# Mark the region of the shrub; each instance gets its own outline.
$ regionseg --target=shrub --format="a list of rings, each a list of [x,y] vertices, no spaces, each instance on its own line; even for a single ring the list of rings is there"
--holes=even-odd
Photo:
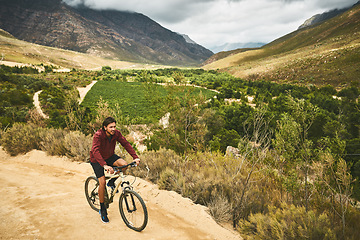
[[[59,129],[49,129],[42,134],[41,149],[42,150],[46,152],[50,155],[59,155],[61,156],[66,155],[67,150],[64,144],[64,138],[66,134],[65,130]]]
[[[297,207],[293,205],[288,205],[284,204],[281,208],[270,207],[268,214],[256,213],[258,214],[251,214],[248,221],[244,220],[241,220],[240,228],[240,232],[248,236],[246,239],[321,239],[336,239],[335,233],[333,231],[328,215],[324,213],[320,215],[313,211],[306,212],[304,207]]]
[[[216,222],[221,223],[225,223],[230,221],[232,217],[232,207],[227,198],[222,195],[218,195],[212,199],[207,205],[209,213],[212,215]]]
[[[29,124],[15,123],[12,127],[3,132],[1,136],[1,143],[5,151],[11,155],[11,156],[15,156],[19,154],[23,154],[28,152],[34,149],[39,149],[41,139],[40,134],[41,136],[42,129],[36,126]]]
[[[138,169],[136,167],[137,175],[141,177],[146,177],[153,182],[157,182],[159,180],[161,172],[165,170],[167,167],[171,167],[173,169],[180,169],[179,163],[183,162],[182,158],[178,155],[172,150],[165,149],[161,149],[158,151],[152,151],[146,152],[141,156],[142,162]]]
[[[110,66],[103,66],[102,69],[103,72],[110,71],[112,70]]]
[[[163,171],[161,172],[160,177],[158,183],[160,189],[163,189],[171,191],[171,190],[176,191],[176,192],[181,194],[183,192],[184,184],[184,180],[180,173],[175,171],[169,167],[168,167]]]
[[[42,128],[46,127],[47,123],[47,120],[40,114],[36,108],[33,108],[29,110],[28,113],[27,118],[26,116],[27,122],[28,124],[32,124]]]
[[[67,157],[71,158],[76,161],[88,161],[89,159],[89,153],[91,149],[92,145],[92,140],[91,136],[87,136],[81,132],[75,131],[76,132],[71,132],[66,135],[64,139],[64,145],[67,151],[66,154]]]

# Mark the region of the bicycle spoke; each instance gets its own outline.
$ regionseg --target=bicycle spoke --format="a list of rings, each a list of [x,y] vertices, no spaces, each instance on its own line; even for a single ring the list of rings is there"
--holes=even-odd
[[[119,207],[121,208],[119,209],[123,219],[127,226],[134,230],[138,231],[142,231],[145,227],[147,223],[147,210],[145,204],[141,198],[138,194],[132,191],[128,191],[127,193],[123,194],[120,198]]]
[[[96,210],[94,211],[99,211],[100,205],[100,203],[98,193],[98,189],[99,185],[98,181],[96,177],[88,177],[85,183],[85,194],[88,202],[92,209]]]

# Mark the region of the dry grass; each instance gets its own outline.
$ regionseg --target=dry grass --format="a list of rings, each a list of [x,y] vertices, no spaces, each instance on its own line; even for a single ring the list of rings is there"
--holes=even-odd
[[[61,129],[49,129],[40,127],[33,124],[23,124],[15,123],[12,127],[0,132],[1,136],[0,142],[6,152],[13,156],[26,153],[34,149],[40,149],[46,152],[50,155],[66,156],[76,161],[87,161],[89,158],[89,154],[92,144],[92,137],[77,131],[71,132]]]
[[[66,50],[34,44],[23,41],[4,35],[0,35],[0,55],[4,57],[0,64],[13,64],[20,65],[25,64],[38,65],[43,64],[56,66],[65,70],[75,69],[97,70],[101,70],[103,66],[109,66],[113,69],[156,68],[163,67],[153,65],[133,63],[131,62],[119,61],[97,57],[96,55],[87,54]]]
[[[218,69],[228,72],[236,77],[245,78],[253,77],[255,75],[257,79],[269,79],[277,81],[291,81],[298,80],[302,78],[309,73],[315,74],[309,71],[313,66],[310,61],[315,59],[316,61],[320,62],[321,60],[326,63],[323,58],[332,54],[340,53],[346,51],[353,51],[360,48],[360,43],[354,43],[339,47],[335,44],[316,47],[306,47],[282,54],[277,55],[276,57],[272,56],[267,57],[252,61],[246,61],[242,62],[242,60],[250,56],[255,56],[262,53],[265,50],[255,50],[237,54],[202,67],[207,70]],[[300,66],[299,62],[303,63],[301,69],[297,69],[297,74],[293,76],[295,67]],[[341,66],[341,62],[339,62],[339,66],[334,68],[336,70],[347,66]],[[327,74],[330,80],[333,76]],[[320,73],[321,68],[315,70]]]
[[[67,156],[72,159],[76,161],[81,161],[85,162],[89,160],[89,153],[91,149],[92,145],[92,138],[91,136],[87,136],[84,134],[80,132],[76,131],[77,132],[70,132],[65,136],[64,141],[64,145],[67,150],[66,155]]]
[[[229,202],[227,198],[222,195],[218,195],[212,199],[207,205],[210,214],[212,215],[216,222],[221,223],[226,223],[230,221],[232,217],[232,206]]]
[[[1,144],[6,152],[12,156],[16,156],[16,155],[25,153],[34,149],[39,149],[40,145],[41,137],[43,129],[31,124],[26,124],[16,123],[10,128],[6,129],[6,131],[2,132],[1,137]]]
[[[359,25],[360,7],[358,6],[350,11],[338,17],[329,20],[319,25],[293,32],[276,40],[262,48],[234,54],[204,66],[203,68],[207,70],[215,70],[226,71],[237,77],[255,80],[263,79],[282,82],[294,82],[302,84],[311,84],[322,85],[326,84],[339,85],[344,83],[348,84],[352,81],[359,81],[359,53],[360,45],[359,34],[360,36]],[[330,58],[326,59],[326,56],[332,56],[337,58]]]
[[[216,221],[223,223],[227,223],[232,220],[233,215],[236,211],[238,215],[249,215],[252,208],[258,210],[264,208],[263,204],[266,202],[270,203],[269,198],[278,199],[270,195],[279,193],[276,190],[272,191],[271,183],[266,182],[266,178],[258,181],[257,184],[262,184],[263,188],[269,189],[271,194],[261,195],[259,189],[253,186],[249,186],[249,190],[243,199],[247,200],[243,202],[241,210],[238,207],[242,192],[244,181],[248,173],[249,167],[247,163],[243,163],[241,168],[241,163],[238,158],[231,157],[215,152],[200,152],[181,157],[171,150],[160,149],[158,152],[146,152],[141,156],[142,164],[136,170],[138,176],[145,177],[158,184],[160,188],[175,191],[191,199],[196,203],[208,206],[210,213]],[[147,172],[146,168],[150,169]]]
[[[67,150],[64,144],[64,138],[66,134],[65,130],[59,129],[46,129],[48,130],[44,130],[41,143],[41,150],[42,150],[48,153],[46,154],[53,155],[57,155],[62,156],[66,154]]]

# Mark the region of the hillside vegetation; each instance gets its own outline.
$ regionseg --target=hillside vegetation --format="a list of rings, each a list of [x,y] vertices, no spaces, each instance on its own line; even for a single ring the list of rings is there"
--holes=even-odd
[[[45,72],[39,73],[36,69],[28,67],[21,68],[0,66],[0,81],[2,93],[0,97],[1,147],[13,156],[34,149],[41,149],[52,155],[64,155],[79,161],[86,161],[89,157],[93,132],[99,129],[104,118],[110,115],[116,118],[120,129],[132,143],[134,139],[130,133],[135,127],[134,123],[147,123],[142,134],[146,135],[141,144],[147,145],[147,151],[141,153],[142,165],[136,174],[158,184],[162,189],[175,191],[197,203],[207,206],[213,217],[220,223],[232,224],[246,239],[262,239],[266,236],[271,239],[357,239],[360,216],[357,203],[360,198],[360,161],[359,157],[360,135],[359,87],[354,84],[339,91],[332,86],[310,87],[261,81],[246,81],[227,74],[199,69],[113,70],[109,67],[103,67],[101,71],[86,71],[74,70],[68,73],[55,73],[48,65]],[[32,95],[39,90],[43,90],[40,95],[41,106],[50,119],[41,118],[32,107]],[[95,80],[96,84],[82,104],[79,105],[77,87],[86,85]],[[158,118],[168,111],[169,115],[168,125],[160,124]],[[123,149],[117,149],[117,154],[126,155]],[[195,84],[203,88],[183,85]]]
[[[230,73],[235,76],[253,80],[264,79],[279,82],[322,85],[330,84],[334,86],[341,86],[360,81],[360,5],[358,4],[343,14],[317,25],[296,31],[278,39],[258,49],[233,54],[204,66],[203,69],[219,69]]]
[[[234,54],[205,66],[212,70],[171,68],[153,69],[113,69],[110,63],[95,71],[81,70],[71,66],[71,72],[56,72],[53,65],[41,64],[45,71],[39,72],[35,67],[16,67],[0,66],[0,143],[3,149],[12,155],[22,154],[34,149],[41,149],[52,155],[67,156],[79,161],[88,161],[93,132],[100,128],[105,117],[115,116],[118,127],[131,143],[136,139],[132,133],[135,128],[144,136],[140,142],[148,148],[140,154],[142,163],[136,174],[157,184],[163,189],[175,191],[197,203],[207,206],[212,216],[221,224],[230,224],[246,239],[358,239],[360,187],[360,127],[359,44],[358,32],[359,10],[358,6],[343,14],[320,25],[294,32],[262,48]],[[10,40],[1,47],[11,46],[8,55],[36,58],[30,45],[9,37],[0,36]],[[39,89],[41,107],[50,119],[41,118],[33,106],[32,98]],[[93,81],[97,82],[80,105],[77,87],[84,87]],[[59,61],[63,59],[54,48],[53,56],[39,47],[40,55]],[[167,125],[158,121],[163,115],[168,117]],[[126,154],[122,148],[117,148],[117,153],[122,156]],[[33,54],[23,53],[16,55],[23,49]],[[13,47],[12,39],[20,47]],[[69,58],[70,65],[75,63]]]
[[[151,68],[155,66],[122,61],[116,61],[87,54],[66,50],[29,43],[15,38],[10,34],[2,30],[0,32],[0,54],[2,58],[1,64],[22,65],[20,64],[35,65],[52,65],[57,68],[66,70],[75,69],[86,69],[101,70],[102,66],[109,66],[114,69],[119,68]]]

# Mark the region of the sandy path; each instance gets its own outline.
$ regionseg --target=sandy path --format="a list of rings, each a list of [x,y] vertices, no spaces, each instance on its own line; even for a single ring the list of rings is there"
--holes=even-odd
[[[39,98],[39,94],[43,91],[41,90],[37,92],[36,92],[33,97],[33,103],[36,109],[40,115],[44,118],[49,118],[48,116],[44,114],[41,108]],[[79,104],[83,101],[88,91],[94,86],[97,81],[92,81],[92,83],[91,83],[85,87],[78,87],[77,89],[79,92],[80,97],[79,100]]]
[[[43,118],[48,118],[46,119],[50,118],[46,115],[44,113],[41,108],[39,98],[39,94],[43,91],[41,90],[37,92],[36,92],[33,97],[33,102],[35,107],[37,111]]]
[[[95,85],[97,81],[92,81],[90,84],[85,87],[78,87],[77,89],[79,92],[80,97],[79,102],[79,104],[83,101],[88,91]]]
[[[43,152],[34,150],[25,155],[14,157],[8,155],[0,148],[0,180],[2,184],[0,191],[0,239],[121,239],[175,239],[179,240],[188,239],[242,239],[239,235],[216,224],[206,212],[205,207],[193,204],[189,199],[185,199],[173,192],[159,190],[157,186],[138,178],[134,187],[143,197],[147,205],[149,213],[149,223],[145,230],[140,233],[131,230],[125,226],[118,211],[117,199],[108,209],[110,224],[101,223],[99,214],[90,208],[85,198],[83,190],[84,182],[87,176],[92,174],[92,170],[89,164],[72,162],[66,158],[48,156]]]

